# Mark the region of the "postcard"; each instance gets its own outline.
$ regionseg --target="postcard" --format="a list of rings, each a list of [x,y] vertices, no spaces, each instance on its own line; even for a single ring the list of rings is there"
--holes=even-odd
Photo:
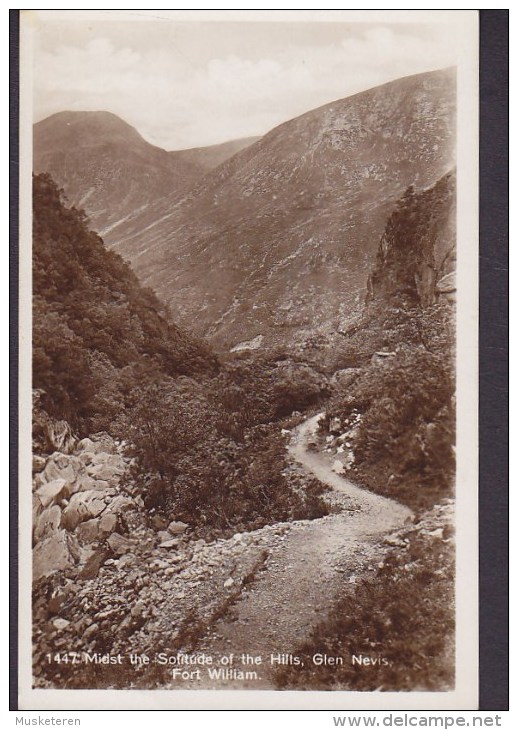
[[[20,709],[357,709],[476,710],[478,685],[477,500],[478,17],[476,11],[222,11],[26,10],[21,12],[20,215]]]

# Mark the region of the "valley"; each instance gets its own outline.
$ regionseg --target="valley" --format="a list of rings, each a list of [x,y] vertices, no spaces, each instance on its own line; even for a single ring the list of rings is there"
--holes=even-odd
[[[444,690],[453,685],[454,572],[456,179],[455,174],[455,76],[447,69],[396,80],[303,114],[263,135],[206,148],[169,152],[147,143],[129,124],[107,112],[62,112],[35,125],[33,196],[33,536],[34,683],[39,688],[293,689]],[[130,662],[128,656],[211,656],[216,673],[184,674],[167,661]],[[236,655],[301,657],[301,661],[223,670],[229,651]],[[57,660],[73,644],[83,656],[109,658],[77,663]],[[346,657],[332,673],[310,656]],[[351,656],[382,657],[373,664],[349,661]]]

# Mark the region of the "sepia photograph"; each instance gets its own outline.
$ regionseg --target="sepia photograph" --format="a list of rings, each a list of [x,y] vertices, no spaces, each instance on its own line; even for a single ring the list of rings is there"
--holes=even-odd
[[[21,372],[21,402],[26,408],[20,493],[23,557],[20,641],[26,697],[66,696],[68,690],[165,692],[170,708],[180,696],[185,707],[206,690],[213,706],[219,693],[279,699],[345,693],[372,710],[394,695],[456,709],[476,706],[476,534],[476,259],[476,126],[465,123],[476,101],[477,14],[472,11],[109,11],[31,11],[21,11],[22,159],[22,338],[27,356]],[[87,700],[64,700],[68,707],[88,708]]]

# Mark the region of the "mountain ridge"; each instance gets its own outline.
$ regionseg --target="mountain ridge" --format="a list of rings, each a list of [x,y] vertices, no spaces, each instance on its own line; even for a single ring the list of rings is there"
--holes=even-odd
[[[175,308],[181,321],[192,321],[197,331],[223,349],[263,335],[266,345],[297,341],[346,319],[364,300],[369,271],[375,257],[377,244],[394,205],[409,185],[425,190],[454,166],[455,75],[451,69],[406,77],[315,109],[281,125],[201,178],[183,198],[153,217],[147,212],[144,226],[136,218],[114,243],[120,252],[132,260],[140,277]]]

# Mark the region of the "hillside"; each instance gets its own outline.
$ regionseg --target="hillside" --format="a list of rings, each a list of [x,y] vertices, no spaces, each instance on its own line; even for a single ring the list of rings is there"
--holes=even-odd
[[[218,166],[234,155],[258,141],[261,137],[249,137],[209,146],[176,151],[169,153],[177,159],[196,166],[201,172],[206,173]]]
[[[155,370],[165,376],[189,375],[216,371],[217,361],[210,349],[171,322],[165,309],[150,290],[143,289],[127,264],[116,254],[105,249],[102,240],[86,227],[83,214],[63,204],[58,188],[48,175],[40,175],[33,178],[33,315],[34,347],[33,387],[44,391],[42,406],[51,415],[69,420],[75,427],[88,430],[93,421],[103,427],[121,410],[134,382],[141,380],[143,372]]]
[[[171,205],[166,213],[160,206],[119,229],[118,251],[132,261],[139,276],[176,309],[181,322],[195,322],[196,330],[224,349],[263,334],[264,346],[297,342],[320,330],[336,328],[363,304],[367,282],[384,226],[398,199],[411,184],[419,191],[431,185],[452,167],[454,143],[455,75],[448,70],[403,78],[312,111],[283,124],[202,178],[183,200]]]
[[[341,447],[338,458],[351,473],[354,481],[417,508],[430,508],[440,499],[451,495],[455,470],[454,438],[455,422],[454,304],[455,300],[455,174],[449,173],[428,189],[418,193],[408,190],[397,203],[380,239],[377,256],[369,278],[369,292],[362,316],[336,340],[324,343],[324,351],[334,349],[333,356],[341,361],[342,369],[335,373],[333,396],[327,405],[323,433],[331,436],[325,446],[335,449]]]
[[[64,190],[68,201],[87,212],[93,228],[110,243],[110,234],[123,222],[165,197],[169,206],[171,201],[184,194],[201,176],[249,142],[242,140],[212,147],[176,152],[168,152],[145,141],[134,128],[111,112],[59,112],[34,125],[34,173],[49,173]]]

